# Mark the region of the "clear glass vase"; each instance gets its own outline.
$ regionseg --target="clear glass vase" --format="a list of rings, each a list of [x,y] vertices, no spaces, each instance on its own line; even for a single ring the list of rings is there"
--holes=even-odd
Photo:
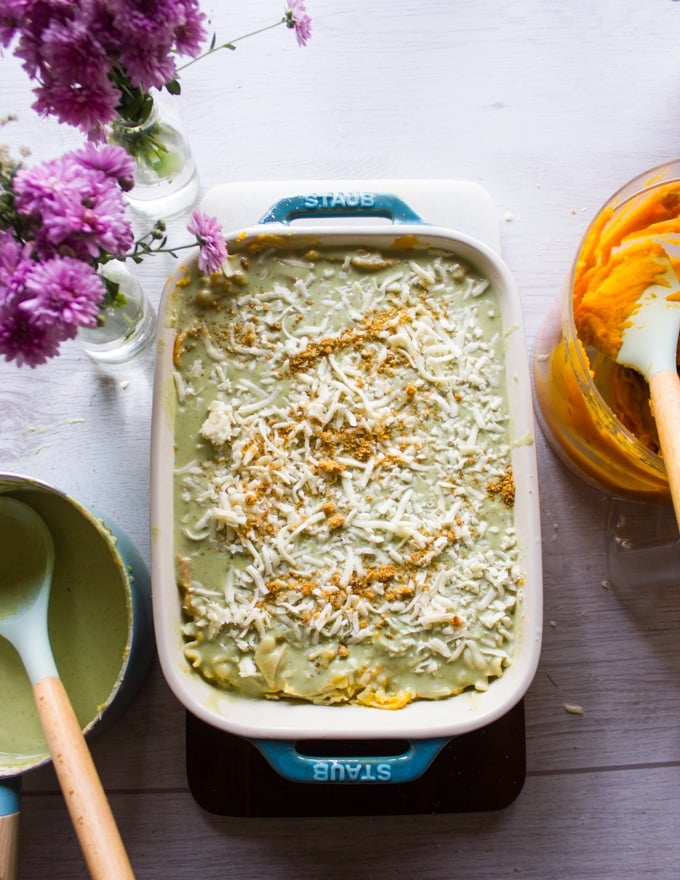
[[[113,260],[100,267],[100,274],[119,285],[119,292],[116,301],[103,307],[100,312],[99,326],[92,328],[81,327],[78,333],[78,342],[83,350],[96,361],[107,364],[119,364],[130,360],[144,350],[152,342],[155,335],[156,313],[143,288],[137,279],[124,262]]]
[[[132,208],[148,216],[161,219],[186,211],[196,202],[199,192],[199,184],[196,164],[179,117],[172,108],[154,98],[148,116],[141,122],[133,122],[119,117],[110,125],[109,142],[122,147],[135,159],[135,183],[133,188],[126,196]]]

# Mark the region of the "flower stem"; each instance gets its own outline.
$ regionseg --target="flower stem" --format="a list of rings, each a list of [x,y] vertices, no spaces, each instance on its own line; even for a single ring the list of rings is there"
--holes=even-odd
[[[166,226],[164,221],[158,220],[148,232],[135,241],[132,250],[127,253],[123,259],[130,259],[136,264],[143,262],[144,257],[155,254],[166,253],[176,257],[176,252],[196,246],[196,241],[172,247],[167,247],[168,238],[166,232]]]
[[[124,70],[114,68],[112,76],[113,83],[119,91],[121,98],[116,112],[120,118],[127,121],[129,125],[139,126],[146,122],[153,109],[153,98],[139,86],[133,86]]]
[[[148,250],[142,250],[145,255],[165,253],[175,256],[177,251],[197,247],[196,242],[190,242],[181,245],[173,246],[172,248],[168,247],[149,248]],[[134,259],[134,250],[133,253],[126,256]],[[142,261],[140,257],[137,261]]]
[[[185,63],[177,68],[178,73],[183,71],[198,61],[201,60],[222,49],[229,49],[233,51],[236,49],[236,43],[280,26],[287,22],[285,16],[276,22],[259,28],[219,45],[211,45],[209,49]]]

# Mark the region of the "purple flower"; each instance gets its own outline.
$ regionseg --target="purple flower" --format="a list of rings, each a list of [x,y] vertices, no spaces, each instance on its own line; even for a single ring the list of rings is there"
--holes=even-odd
[[[41,115],[55,115],[60,121],[80,127],[92,139],[103,139],[104,129],[116,116],[133,89],[161,88],[176,77],[176,56],[185,54],[196,55],[206,37],[204,26],[205,16],[200,11],[197,0],[52,0],[0,0],[0,43],[6,47],[16,40],[15,55],[21,59],[25,70],[35,84],[35,108]]]
[[[104,282],[91,266],[79,260],[68,257],[55,257],[43,262],[35,263],[25,282],[25,294],[18,308],[31,316],[32,321],[37,327],[54,326],[60,328],[64,338],[70,338],[75,335],[78,327],[96,327],[99,305],[105,293]]]
[[[135,163],[133,158],[122,148],[110,145],[96,147],[89,143],[73,153],[74,159],[84,168],[100,171],[108,178],[115,181],[125,191],[129,191],[134,185],[134,179]]]
[[[37,85],[34,90],[35,98],[32,107],[40,116],[55,116],[60,122],[80,128],[90,140],[101,141],[105,139],[109,122],[115,117],[120,95],[106,77],[95,78],[85,85],[57,81],[47,76],[43,84]]]
[[[107,44],[94,37],[92,16],[85,11],[92,8],[92,3],[86,3],[69,18],[63,17],[51,19],[38,38],[31,42],[27,31],[23,31],[16,54],[24,59],[24,66],[31,77],[36,80],[34,109],[41,115],[55,115],[62,122],[80,127],[91,139],[102,139],[106,123],[115,117],[121,94],[108,77],[111,64]]]
[[[227,256],[227,247],[219,221],[215,218],[196,210],[192,214],[190,222],[187,227],[189,232],[196,236],[200,249],[198,259],[198,265],[201,272],[211,273],[218,272]]]
[[[161,49],[158,51],[139,49],[135,52],[129,51],[130,45],[127,51],[123,51],[121,58],[120,69],[124,70],[123,77],[127,76],[132,84],[139,87],[145,92],[152,88],[161,89],[166,82],[170,82],[176,76],[176,66],[174,60]]]
[[[31,259],[32,245],[19,242],[9,230],[0,230],[0,305],[17,291],[22,289],[26,276],[32,263]]]
[[[177,53],[191,57],[198,55],[206,38],[206,31],[204,25],[207,17],[198,9],[198,4],[189,3],[182,22],[178,22],[175,28],[175,45]]]
[[[42,263],[31,259],[31,245],[20,245],[5,234],[0,237],[0,355],[8,361],[15,360],[18,366],[26,365],[34,367],[57,355],[61,341],[75,337],[79,326],[95,326],[100,303],[105,291],[102,280],[89,265],[72,258],[53,258]]]
[[[25,19],[26,11],[32,4],[34,0],[0,0],[0,45],[7,47],[14,37],[20,22]]]
[[[287,27],[294,29],[297,41],[300,47],[304,47],[311,37],[311,19],[306,10],[304,0],[287,0],[287,7],[285,15],[285,19]]]
[[[58,328],[46,326],[37,327],[32,321],[30,315],[20,309],[15,301],[0,307],[0,354],[8,361],[14,360],[18,366],[38,366],[57,354],[61,340]]]
[[[52,20],[41,34],[39,56],[41,65],[53,72],[57,80],[65,79],[84,86],[106,66],[107,60],[105,47],[93,39],[89,20],[75,18],[68,20]]]
[[[57,254],[71,255],[84,260],[96,259],[102,250],[114,256],[124,256],[134,241],[132,226],[125,216],[125,203],[117,179],[112,176],[118,173],[127,174],[128,166],[112,148],[104,148],[98,160],[92,150],[77,151],[28,169],[22,168],[17,172],[14,183],[17,212],[33,225],[35,246],[40,256],[47,257]]]
[[[203,24],[205,17],[200,11],[196,0],[149,0],[145,5],[136,0],[122,0],[115,16],[115,25],[117,32],[118,67],[128,76],[132,84],[146,90],[153,87],[160,89],[176,76],[175,54],[197,55],[206,36]]]

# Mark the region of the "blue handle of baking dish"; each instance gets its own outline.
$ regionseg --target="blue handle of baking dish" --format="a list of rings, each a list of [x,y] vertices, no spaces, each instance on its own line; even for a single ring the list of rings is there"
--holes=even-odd
[[[0,779],[0,817],[10,816],[20,811],[21,793],[21,777],[16,776]]]
[[[312,193],[282,198],[273,205],[259,221],[261,223],[280,223],[287,224],[296,219],[315,217],[377,217],[386,218],[396,224],[405,223],[409,224],[416,223],[421,224],[425,222],[410,206],[397,196],[390,193],[381,193],[364,191],[338,192]]]
[[[450,741],[451,737],[423,739],[409,742],[405,751],[395,755],[379,756],[374,755],[335,757],[302,754],[293,741],[256,739],[251,741],[259,750],[277,773],[285,778],[297,783],[366,784],[404,783],[418,779],[429,767],[444,746]]]

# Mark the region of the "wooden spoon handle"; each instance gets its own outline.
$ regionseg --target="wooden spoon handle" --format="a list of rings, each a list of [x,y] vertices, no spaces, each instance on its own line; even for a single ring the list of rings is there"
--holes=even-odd
[[[19,837],[20,815],[18,811],[12,814],[0,816],[0,880],[16,880],[18,867]]]
[[[680,378],[675,370],[662,370],[653,375],[649,381],[653,411],[659,435],[660,443],[676,517],[680,527]]]
[[[34,695],[39,715],[59,782],[91,876],[97,880],[134,880],[134,875],[115,822],[112,812],[78,721],[62,682],[58,677],[47,677],[34,684]]]

